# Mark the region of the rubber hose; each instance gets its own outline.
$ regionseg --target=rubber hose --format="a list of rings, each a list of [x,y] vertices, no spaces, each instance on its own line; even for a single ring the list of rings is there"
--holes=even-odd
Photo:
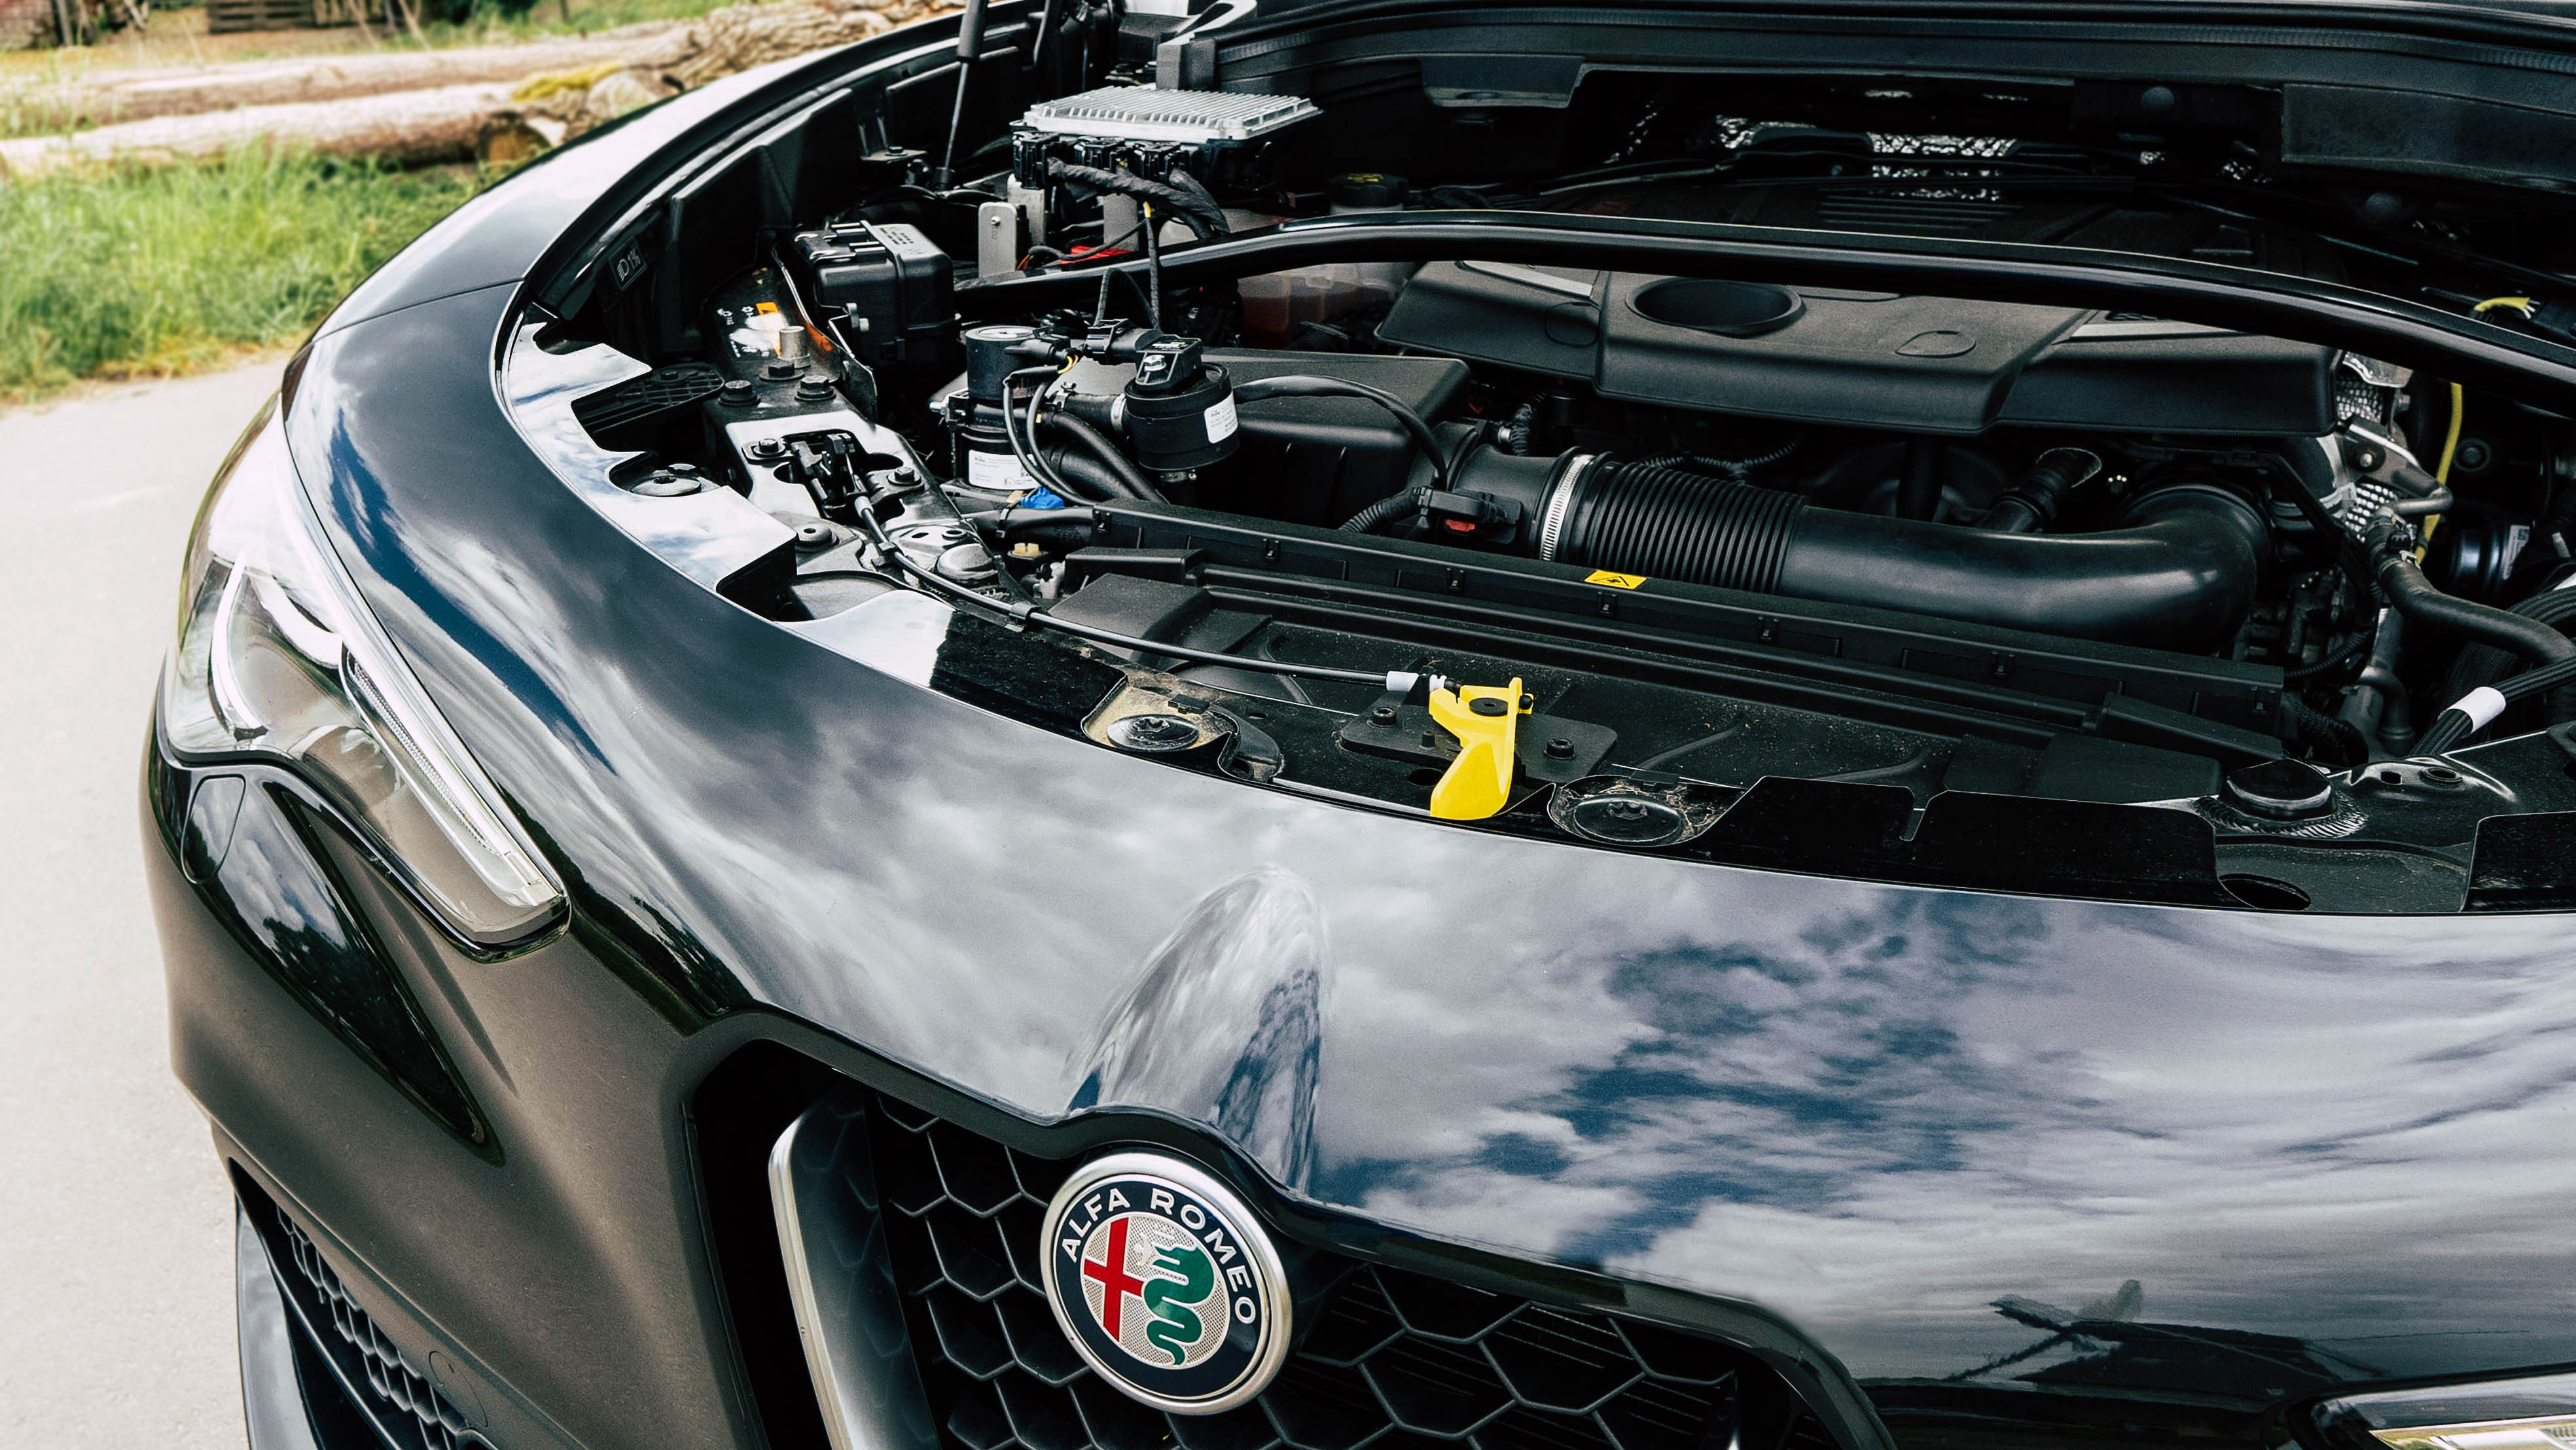
[[[1045,450],[1047,460],[1066,481],[1078,485],[1083,491],[1077,496],[1067,496],[1072,502],[1099,502],[1131,497],[1122,491],[1122,484],[1106,467],[1088,454],[1059,447]]]
[[[1154,483],[1101,432],[1083,419],[1067,413],[1058,412],[1045,415],[1041,429],[1054,429],[1074,440],[1098,462],[1123,496],[1147,501],[1169,502]]]
[[[1977,528],[2002,533],[2039,533],[2055,520],[2066,493],[2097,475],[2101,467],[2100,459],[2089,451],[2075,448],[2055,448],[2041,455],[2021,482],[1997,500],[1975,524]]]
[[[2084,535],[2006,534],[1930,522],[1811,507],[1798,495],[1611,461],[1589,465],[1552,484],[1538,506],[1540,555],[1551,560],[1730,588],[1881,607],[2047,633],[2186,649],[2216,649],[2233,637],[2249,610],[2269,544],[2269,531],[2250,505],[2214,485],[2179,484],[2147,494],[2131,506],[2127,528]],[[1489,487],[1473,466],[1463,476],[1471,492]]]
[[[2463,646],[2445,685],[2445,698],[2455,699],[2480,686],[2492,685],[2514,673],[2516,655],[2483,642]],[[2511,606],[2511,612],[2549,624],[2566,633],[2568,621],[2576,621],[2576,588],[2540,593]]]
[[[2377,580],[2395,608],[2412,623],[2499,647],[2540,666],[2576,658],[2576,644],[2549,625],[2516,613],[2463,600],[2440,591],[2424,575],[2410,553],[2401,547],[2383,551],[2377,563]]]
[[[1604,464],[1576,483],[1583,489],[1565,513],[1554,556],[1557,560],[1755,592],[1779,592],[1782,564],[1805,501],[1801,497],[1650,464]]]

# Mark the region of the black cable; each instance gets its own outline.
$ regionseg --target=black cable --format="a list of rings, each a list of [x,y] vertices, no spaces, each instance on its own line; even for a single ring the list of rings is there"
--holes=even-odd
[[[1109,438],[1082,418],[1059,411],[1048,414],[1045,426],[1061,430],[1076,440],[1123,485],[1123,490],[1129,497],[1154,502],[1169,501],[1135,463],[1117,450]]]
[[[1162,329],[1164,288],[1161,259],[1157,235],[1159,230],[1150,203],[1142,204],[1144,241],[1148,287],[1146,297],[1151,325],[1158,331]]]
[[[1313,375],[1288,375],[1247,381],[1234,389],[1236,403],[1247,404],[1275,397],[1346,396],[1373,402],[1390,412],[1430,460],[1436,488],[1446,491],[1452,487],[1448,463],[1437,437],[1422,416],[1396,395],[1367,384]]]
[[[870,510],[860,509],[857,514],[862,531],[868,533],[882,558],[939,594],[1008,615],[1013,621],[1140,653],[1288,677],[1370,684],[1387,690],[1401,687],[1395,672],[1371,672],[1252,658],[1145,639],[1054,616],[1030,604],[995,599],[947,579],[907,557],[888,538]]]
[[[1035,439],[1035,413],[1044,385],[1032,390],[1026,406],[1025,420],[1015,413],[1010,398],[1010,388],[1016,382],[1031,377],[1052,378],[1057,370],[1047,365],[1016,370],[1005,377],[1001,407],[1005,437],[1019,466],[1036,484],[1046,487],[1060,496],[1079,496],[1052,468],[1039,452]],[[1029,436],[1023,437],[1019,421],[1026,421]]]
[[[1374,533],[1379,527],[1398,517],[1425,507],[1434,491],[1425,487],[1400,491],[1378,500],[1364,508],[1341,525],[1339,531],[1365,534]]]
[[[2372,644],[2375,638],[2375,631],[2368,631],[2353,636],[2331,650],[2314,663],[2284,670],[2284,682],[2297,683],[2322,676],[2347,663],[2356,655]]]
[[[2516,656],[2504,650],[2484,643],[2470,643],[2460,650],[2444,688],[2448,696],[2455,699],[2480,686],[2493,684],[2509,676],[2515,668]],[[2511,612],[2550,624],[2565,631],[2569,622],[2576,619],[2576,588],[2538,593],[2511,606]]]
[[[2312,754],[2328,757],[2324,762],[2342,770],[2367,763],[2370,754],[2367,738],[2353,723],[2319,712],[2292,693],[2281,696],[2279,721],[2285,741]]]
[[[1047,179],[1068,182],[1100,192],[1112,192],[1162,205],[1202,240],[1231,234],[1221,206],[1201,188],[1196,196],[1190,191],[1127,172],[1050,160],[1046,171]]]
[[[2480,691],[2473,690],[2442,710],[2417,745],[2419,754],[2440,754],[2454,747],[2502,713],[2502,705],[2526,699],[2576,679],[2576,658],[2539,667],[2480,690],[2490,690],[2503,701],[2480,720],[2462,706],[2472,703]]]

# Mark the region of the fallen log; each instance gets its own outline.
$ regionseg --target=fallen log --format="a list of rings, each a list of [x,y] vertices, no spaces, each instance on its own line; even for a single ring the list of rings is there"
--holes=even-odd
[[[253,144],[339,156],[371,156],[402,167],[469,160],[510,165],[659,98],[759,65],[872,36],[903,23],[960,8],[944,0],[777,0],[733,5],[636,41],[632,34],[610,59],[568,50],[551,57],[581,61],[574,66],[517,72],[518,85],[482,82],[263,104],[119,122],[67,134],[0,141],[0,177],[23,179],[99,164],[148,165],[207,159]],[[344,68],[357,61],[436,59],[427,55],[331,58]],[[524,58],[541,51],[531,45],[495,49]],[[260,82],[243,80],[244,95]]]
[[[802,3],[738,4],[719,9],[628,53],[629,67],[659,74],[685,88],[694,88],[717,78],[810,51],[864,39],[899,25],[962,8],[945,0],[806,0]]]
[[[531,76],[621,62],[627,54],[681,27],[673,22],[653,22],[586,37],[539,40],[522,44],[429,51],[406,49],[200,67],[98,71],[63,82],[22,91],[9,98],[23,129],[103,125],[256,106],[325,101],[470,84],[515,83]]]
[[[102,127],[66,135],[0,141],[0,173],[17,180],[107,163],[146,165],[209,159],[241,146],[265,145],[329,155],[374,157],[401,167],[473,160],[496,115],[508,109],[508,85],[480,83],[334,101],[247,107],[220,113],[167,117]]]

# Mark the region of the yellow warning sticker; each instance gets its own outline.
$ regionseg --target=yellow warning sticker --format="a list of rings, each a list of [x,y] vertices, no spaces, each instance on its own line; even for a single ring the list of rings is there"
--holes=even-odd
[[[1587,576],[1584,582],[1619,589],[1634,590],[1649,580],[1647,576],[1622,573],[1604,570],[1595,570]]]
[[[754,312],[764,314],[773,314],[781,311],[775,301],[763,301],[755,304]]]

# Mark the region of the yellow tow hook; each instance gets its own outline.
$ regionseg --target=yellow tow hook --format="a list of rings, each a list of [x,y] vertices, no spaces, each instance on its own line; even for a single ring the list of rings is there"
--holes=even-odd
[[[1509,802],[1516,761],[1516,734],[1519,717],[1529,711],[1521,680],[1515,677],[1507,688],[1467,686],[1431,690],[1427,707],[1434,721],[1459,739],[1462,748],[1433,790],[1429,810],[1436,819],[1479,820],[1497,815]]]

